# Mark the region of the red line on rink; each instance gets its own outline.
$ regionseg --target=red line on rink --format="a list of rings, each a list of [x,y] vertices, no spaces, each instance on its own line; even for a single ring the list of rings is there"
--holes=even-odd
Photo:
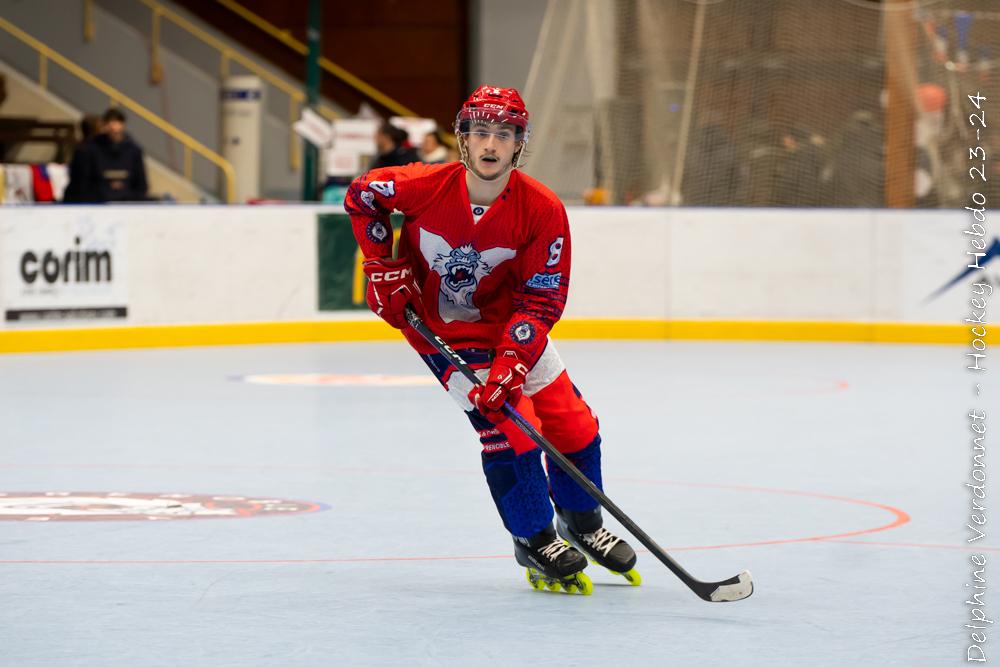
[[[974,552],[1000,552],[1000,547],[979,546],[971,545],[963,545],[928,543],[905,543],[883,542],[856,540],[831,540],[837,543],[870,546],[880,546],[931,549],[958,550]]]
[[[888,505],[860,499],[810,492],[735,485],[678,482],[630,478],[615,478],[622,481],[642,484],[680,486],[695,488],[707,488],[725,490],[732,490],[807,497],[848,503],[877,508],[891,513],[894,518],[891,522],[870,528],[829,535],[823,535],[729,544],[686,547],[672,547],[673,551],[698,550],[760,546],[817,541],[830,541],[890,530],[909,522],[911,518],[908,513],[898,508]]]

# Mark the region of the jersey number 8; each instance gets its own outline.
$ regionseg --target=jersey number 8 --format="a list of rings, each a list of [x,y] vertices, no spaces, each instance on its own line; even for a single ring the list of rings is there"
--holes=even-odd
[[[551,267],[559,263],[563,246],[564,237],[560,236],[555,239],[549,246],[549,257],[546,263],[546,266]]]

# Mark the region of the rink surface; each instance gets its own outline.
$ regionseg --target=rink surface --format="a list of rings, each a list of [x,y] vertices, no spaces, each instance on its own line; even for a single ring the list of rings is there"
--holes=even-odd
[[[437,386],[342,386],[251,383],[250,374],[428,374],[404,343],[254,346],[0,356],[0,492],[102,492],[222,496],[314,502],[317,511],[233,519],[98,521],[0,521],[0,665],[66,665],[502,665],[542,663],[584,665],[940,665],[966,663],[972,554],[985,554],[987,587],[997,581],[993,535],[969,545],[971,434],[965,414],[990,398],[988,384],[976,399],[974,385],[958,347],[845,344],[566,341],[558,345],[572,377],[601,419],[606,491],[615,502],[696,577],[716,581],[750,568],[757,588],[751,599],[729,604],[703,603],[648,553],[640,553],[638,589],[590,565],[596,591],[589,597],[536,592],[524,581],[481,474],[478,440],[460,411]],[[987,590],[985,614],[1000,618],[1000,601]],[[986,656],[992,659],[999,633],[987,629]]]

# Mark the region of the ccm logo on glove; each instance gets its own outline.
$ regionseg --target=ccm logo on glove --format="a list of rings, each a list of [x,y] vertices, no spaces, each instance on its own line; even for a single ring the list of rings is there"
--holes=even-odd
[[[415,281],[412,268],[406,259],[377,258],[365,261],[362,268],[368,279],[366,294],[366,300],[371,310],[396,329],[403,329],[407,324],[404,311],[407,304],[412,304],[418,314],[422,314],[422,307],[420,301],[420,290]]]
[[[374,271],[368,274],[369,280],[373,282],[388,282],[401,280],[412,276],[412,269],[408,268],[404,268],[404,269],[396,271],[376,272]]]

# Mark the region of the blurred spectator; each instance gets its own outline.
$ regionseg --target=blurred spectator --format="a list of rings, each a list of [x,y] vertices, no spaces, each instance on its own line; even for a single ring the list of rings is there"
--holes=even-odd
[[[943,87],[932,83],[922,83],[916,88],[917,114],[914,124],[914,156],[915,160],[914,183],[914,191],[915,205],[920,208],[936,208],[942,205],[942,195],[947,189],[941,177],[944,173],[941,162],[942,143],[946,137],[945,114],[948,96]]]
[[[69,182],[64,192],[62,201],[66,203],[80,203],[97,201],[94,199],[87,199],[84,191],[84,185],[90,183],[92,179],[90,173],[93,162],[93,138],[101,132],[101,120],[99,116],[88,114],[82,118],[79,125],[81,138],[75,149],[69,164],[68,172]]]
[[[781,203],[777,176],[783,155],[783,150],[780,146],[779,138],[781,134],[773,121],[763,118],[756,118],[749,121],[746,131],[746,146],[740,153],[742,161],[740,174],[744,187],[739,200],[740,205],[755,206],[777,206]]]
[[[781,148],[776,146],[764,145],[758,143],[749,152],[747,157],[745,197],[741,200],[741,204],[751,206],[780,206],[783,202],[779,189],[778,172],[784,156]]]
[[[406,131],[386,122],[381,125],[376,133],[376,146],[379,154],[369,167],[371,169],[394,166],[400,166],[421,160],[416,150],[408,145],[408,135]]]
[[[917,144],[914,149],[915,153],[914,190],[915,206],[919,208],[938,208],[941,204],[934,176],[934,160],[933,155],[927,147]]]
[[[64,201],[89,202],[132,201],[142,201],[147,199],[148,188],[142,148],[125,132],[125,117],[122,111],[116,108],[109,108],[101,118],[103,130],[88,142],[84,142],[85,147],[79,168],[79,184],[74,183],[73,173],[68,190],[72,190],[72,200],[64,197]]]
[[[832,178],[833,202],[835,206],[852,207],[880,207],[884,206],[883,148],[882,133],[873,112],[861,110],[854,113],[846,124],[836,150]]]
[[[436,164],[448,162],[448,150],[438,130],[435,130],[425,135],[421,147],[421,158],[424,163],[431,164]]]
[[[690,165],[703,165],[705,170],[692,170],[684,175],[682,186],[683,204],[693,206],[724,206],[737,204],[742,187],[739,159],[739,149],[720,123],[711,120],[696,131],[690,144],[687,153]]]
[[[812,133],[800,126],[793,126],[781,136],[781,155],[776,174],[778,205],[813,207],[828,202],[823,192],[822,174],[824,167],[824,158],[819,145],[812,140]]]
[[[79,126],[81,137],[81,142],[91,139],[103,131],[103,127],[101,117],[94,114],[86,114],[81,118]]]

